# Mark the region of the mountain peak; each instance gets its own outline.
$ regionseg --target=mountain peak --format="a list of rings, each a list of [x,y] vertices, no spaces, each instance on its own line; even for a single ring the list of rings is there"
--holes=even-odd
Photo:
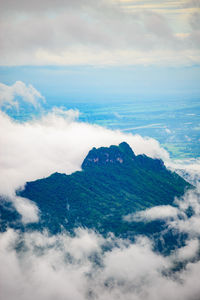
[[[117,146],[113,145],[109,147],[92,148],[84,160],[82,164],[82,170],[95,167],[99,167],[115,165],[121,166],[126,165],[130,165],[144,169],[155,170],[160,171],[165,169],[164,162],[160,159],[154,159],[142,154],[136,156],[130,146],[126,142],[122,142]]]
[[[111,164],[123,164],[128,161],[133,160],[134,160],[135,156],[135,155],[131,148],[126,142],[123,142],[118,145],[120,146],[115,146],[113,145],[109,147],[102,147],[98,148],[98,149],[94,147],[92,150],[90,150],[88,154],[84,160],[82,164],[82,169],[89,167],[95,166],[99,166]]]
[[[132,149],[129,145],[129,144],[125,142],[121,142],[123,143],[120,143],[118,147],[119,147],[120,150],[130,157],[134,158],[135,156],[135,155]]]
[[[131,213],[158,205],[173,205],[174,197],[178,197],[183,195],[185,189],[191,187],[189,183],[185,182],[180,176],[167,170],[164,166],[162,161],[157,159],[153,159],[144,155],[135,155],[129,145],[123,142],[117,146],[94,148],[89,152],[82,165],[83,171],[79,171],[69,175],[55,173],[46,178],[27,183],[24,190],[20,190],[17,195],[29,199],[37,204],[41,215],[39,223],[30,226],[42,230],[47,227],[52,233],[60,232],[61,227],[71,231],[78,226],[95,229],[101,233],[105,233],[112,232],[119,236],[129,237],[138,232],[138,227],[133,223],[124,222],[123,217]],[[17,221],[17,216],[10,216],[8,211],[0,206],[0,213],[4,214],[5,218],[4,229],[10,218],[13,222]]]

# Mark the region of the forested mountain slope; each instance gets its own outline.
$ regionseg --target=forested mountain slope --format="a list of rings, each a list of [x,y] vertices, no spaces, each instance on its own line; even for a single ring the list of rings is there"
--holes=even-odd
[[[47,178],[27,183],[24,190],[17,193],[22,197],[25,197],[35,202],[40,210],[40,222],[30,226],[40,229],[47,228],[53,233],[59,232],[62,228],[71,231],[76,227],[80,226],[94,229],[102,233],[112,232],[119,236],[123,236],[127,237],[137,232],[150,231],[155,231],[155,225],[148,225],[137,223],[128,223],[123,220],[124,216],[131,213],[158,205],[165,205],[172,204],[175,196],[180,197],[190,185],[182,178],[178,175],[166,169],[162,161],[157,159],[153,159],[143,155],[136,156],[128,144],[124,142],[118,146],[104,147],[98,149],[94,148],[90,151],[82,164],[82,170],[74,173],[70,175],[55,173]]]

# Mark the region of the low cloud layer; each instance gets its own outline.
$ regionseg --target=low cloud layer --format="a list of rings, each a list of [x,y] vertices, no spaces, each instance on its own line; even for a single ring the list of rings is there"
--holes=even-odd
[[[128,142],[136,154],[144,153],[149,156],[153,157],[157,157],[168,160],[168,153],[161,147],[157,141],[151,138],[143,138],[139,135],[125,134],[117,130],[113,131],[99,126],[78,121],[79,112],[72,110],[64,111],[59,108],[54,108],[53,110],[37,119],[21,123],[14,120],[4,113],[0,111],[0,141],[1,145],[0,152],[0,171],[1,175],[0,190],[0,194],[13,196],[15,189],[25,184],[25,182],[48,176],[55,172],[67,173],[68,174],[80,169],[83,160],[89,151],[94,147],[116,145],[124,141]]]
[[[186,300],[191,299],[198,300],[200,292],[199,284],[200,268],[199,256],[200,246],[199,241],[200,233],[197,229],[194,235],[194,228],[188,225],[195,217],[200,221],[200,195],[197,187],[197,190],[187,192],[179,202],[177,218],[166,219],[167,229],[175,228],[177,234],[187,233],[188,235],[185,245],[174,250],[169,254],[164,256],[153,250],[154,239],[138,236],[135,242],[117,238],[111,234],[105,238],[91,230],[77,228],[73,237],[64,231],[57,235],[50,235],[47,231],[37,232],[20,233],[10,229],[0,235],[0,294],[2,299],[8,300],[21,299],[19,300],[34,299],[45,300],[54,299],[111,300],[118,299],[133,300],[175,300],[179,299]],[[192,205],[194,216],[187,217],[182,215]]]
[[[192,184],[197,185],[200,180],[200,159],[198,158],[194,159],[188,159],[171,161],[167,161],[166,164],[168,168],[172,170],[177,172],[180,176],[184,177],[186,180]]]
[[[160,206],[141,212],[138,218],[150,221],[162,218],[166,223],[166,230],[170,230],[179,235],[186,234],[187,238],[185,245],[164,256],[154,251],[155,240],[138,236],[135,242],[116,238],[111,233],[108,237],[103,237],[97,233],[80,228],[76,229],[75,233],[72,237],[65,231],[58,235],[51,235],[47,232],[33,232],[21,233],[10,229],[0,234],[0,298],[7,300],[35,300],[72,300],[76,299],[85,300],[144,300],[178,300],[199,300],[200,290],[199,282],[200,272],[199,252],[200,220],[200,195],[198,185],[195,190],[189,191],[180,199],[175,200],[176,208],[169,206]],[[15,189],[23,185],[27,180],[33,180],[46,176],[56,171],[68,174],[80,168],[83,159],[92,147],[107,146],[125,141],[129,143],[136,154],[144,153],[152,157],[159,157],[170,163],[168,153],[153,139],[106,129],[102,127],[78,121],[79,112],[72,110],[64,111],[58,107],[37,119],[21,123],[14,120],[4,113],[0,112],[0,170],[1,174],[0,193],[12,197],[15,207],[22,216],[22,223],[37,222],[39,215],[37,207],[27,199],[15,197]],[[192,211],[192,215],[187,215],[188,208]]]
[[[133,243],[129,241],[118,239],[111,235],[105,238],[91,231],[78,228],[73,237],[64,232],[60,235],[52,236],[45,232],[41,233],[36,232],[20,234],[10,229],[0,235],[0,275],[1,279],[0,288],[2,299],[9,300],[19,299],[23,300],[36,298],[40,300],[59,299],[80,299],[84,300],[89,299],[110,300],[114,299],[137,300],[145,299],[150,300],[175,300],[179,299],[186,300],[190,299],[199,300],[200,288],[198,283],[200,274],[200,263],[197,259],[199,251],[199,239],[189,239],[185,246],[173,252],[168,256],[163,256],[153,251],[153,241],[141,236]],[[185,267],[173,273],[171,271],[178,263],[185,263]]]
[[[23,224],[34,223],[39,221],[39,210],[36,204],[28,199],[20,197],[15,197],[12,199],[11,197],[11,200],[13,200],[13,204],[18,213],[22,216],[21,221]]]
[[[196,187],[186,191],[184,195],[180,198],[175,198],[174,203],[176,207],[168,205],[156,206],[152,208],[148,209],[124,216],[124,221],[131,222],[148,222],[157,220],[161,220],[165,221],[168,227],[178,232],[187,234],[191,239],[196,238],[200,236],[200,184],[198,183]]]
[[[131,214],[124,217],[124,221],[125,220],[129,222],[134,221],[147,221],[160,220],[164,219],[173,218],[177,217],[178,211],[178,209],[169,205],[164,205],[160,206],[156,206],[152,208],[142,211],[140,211],[132,215]]]

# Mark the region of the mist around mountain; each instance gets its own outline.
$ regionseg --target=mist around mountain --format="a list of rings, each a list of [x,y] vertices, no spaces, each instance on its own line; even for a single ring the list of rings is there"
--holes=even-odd
[[[0,293],[4,299],[14,299],[17,294],[17,299],[54,299],[54,294],[57,299],[79,299],[86,300],[97,299],[104,300],[125,299],[130,300],[134,299],[165,300],[166,296],[173,300],[182,299],[198,299],[199,293],[197,282],[200,255],[199,248],[199,225],[200,197],[198,191],[190,184],[177,174],[167,169],[161,159],[154,159],[144,155],[135,155],[131,148],[125,141],[116,146],[94,148],[89,151],[82,164],[82,170],[69,175],[58,173],[54,173],[48,177],[27,183],[23,189],[17,191],[17,197],[38,206],[39,219],[31,222],[26,222],[7,199],[1,199],[1,227],[0,240],[1,285],[2,289]]]
[[[21,221],[20,215],[7,204],[1,205],[1,231],[6,230],[7,226],[24,231],[29,230],[37,230],[42,231],[46,229],[53,234],[61,233],[63,229],[73,234],[75,229],[80,228],[91,229],[106,236],[111,233],[117,237],[129,239],[135,239],[138,234],[149,236],[157,234],[163,231],[163,245],[158,241],[155,249],[165,252],[184,244],[184,239],[175,242],[175,234],[164,234],[165,224],[161,218],[150,222],[140,221],[137,220],[137,214],[145,210],[160,206],[161,208],[171,206],[176,210],[176,206],[173,202],[175,197],[180,197],[192,186],[181,177],[174,172],[169,171],[164,165],[163,161],[159,159],[153,159],[145,155],[135,155],[131,148],[125,141],[116,146],[104,147],[91,149],[82,164],[82,171],[78,171],[69,175],[59,173],[55,173],[46,178],[26,183],[25,188],[17,191],[17,196],[30,200],[38,206],[40,218],[38,222],[24,225]]]
[[[149,138],[104,128],[99,126],[78,121],[78,111],[55,109],[41,118],[23,122],[15,121],[2,112],[0,116],[1,128],[0,135],[2,142],[0,161],[1,178],[0,185],[1,232],[0,237],[0,295],[2,299],[11,300],[17,299],[24,300],[74,299],[89,300],[93,299],[108,300],[122,299],[129,300],[163,300],[192,299],[199,300],[200,253],[199,249],[200,227],[200,196],[198,184],[198,160],[171,162],[169,155],[156,140]],[[175,168],[180,175],[174,173]]]
[[[0,284],[0,300],[200,300],[200,120],[200,54],[199,50],[200,24],[199,0],[140,0],[60,0],[26,1],[1,0],[0,55]]]

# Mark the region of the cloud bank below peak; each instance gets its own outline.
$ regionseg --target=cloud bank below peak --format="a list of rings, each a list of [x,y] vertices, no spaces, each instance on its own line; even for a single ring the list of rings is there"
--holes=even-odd
[[[117,239],[111,235],[105,238],[91,231],[77,228],[74,237],[64,232],[59,235],[50,236],[47,232],[32,232],[20,234],[10,229],[0,235],[0,256],[1,294],[4,299],[12,300],[17,298],[23,300],[27,298],[31,300],[36,298],[44,300],[49,299],[79,299],[84,300],[89,299],[110,300],[114,299],[137,300],[145,299],[149,300],[182,299],[198,299],[200,291],[198,281],[200,270],[200,263],[195,258],[199,249],[199,243],[197,239],[188,240],[187,245],[167,256],[163,256],[153,251],[153,242],[144,237],[139,237],[133,244],[129,241]],[[184,268],[172,274],[170,270],[176,265],[177,260],[182,263],[188,260]]]

